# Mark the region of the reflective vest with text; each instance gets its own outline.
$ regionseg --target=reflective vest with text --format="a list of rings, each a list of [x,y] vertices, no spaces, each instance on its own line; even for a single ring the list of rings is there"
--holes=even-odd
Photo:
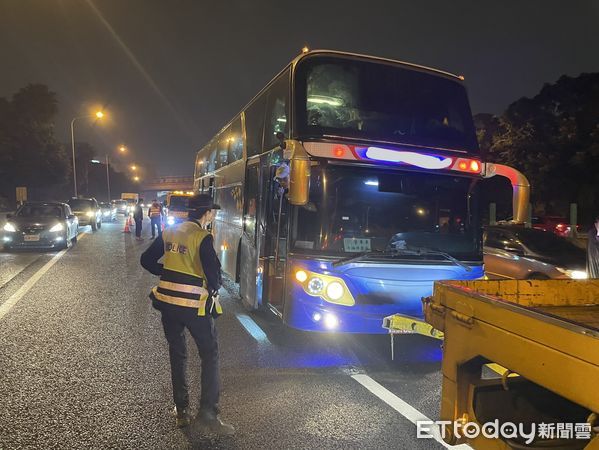
[[[163,270],[159,284],[153,288],[151,296],[159,301],[183,307],[197,308],[199,316],[222,314],[222,309],[217,297],[209,299],[209,293],[207,289],[207,282],[200,258],[200,246],[205,238],[210,234],[207,230],[202,229],[198,223],[193,221],[186,221],[177,226],[165,229],[163,233],[164,249],[164,257]]]

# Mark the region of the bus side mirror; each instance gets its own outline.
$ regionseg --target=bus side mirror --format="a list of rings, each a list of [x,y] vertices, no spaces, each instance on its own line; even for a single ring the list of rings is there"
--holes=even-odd
[[[289,201],[292,205],[301,206],[308,204],[309,194],[309,184],[311,167],[310,160],[291,159],[290,176],[290,181],[288,197]]]
[[[291,151],[289,190],[288,195],[289,203],[293,205],[300,206],[307,205],[309,198],[309,186],[311,170],[311,162],[308,155],[302,145],[298,142],[290,139],[287,143],[287,151]]]

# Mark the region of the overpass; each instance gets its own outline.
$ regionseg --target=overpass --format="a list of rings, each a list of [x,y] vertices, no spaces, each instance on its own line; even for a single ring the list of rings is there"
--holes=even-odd
[[[141,190],[145,192],[150,192],[171,191],[176,190],[189,191],[193,190],[193,176],[163,176],[152,179],[150,179],[142,183]]]

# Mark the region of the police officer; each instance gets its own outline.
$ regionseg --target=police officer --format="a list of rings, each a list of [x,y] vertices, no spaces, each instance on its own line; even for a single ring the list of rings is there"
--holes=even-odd
[[[213,203],[208,195],[198,194],[189,199],[188,220],[174,227],[167,228],[141,256],[141,265],[155,275],[160,275],[160,282],[152,291],[150,295],[154,307],[162,312],[162,324],[169,347],[172,380],[177,426],[184,427],[191,423],[188,389],[185,372],[187,356],[186,342],[184,330],[188,329],[197,346],[201,360],[201,394],[200,407],[196,419],[201,428],[218,434],[229,435],[234,434],[234,428],[220,420],[218,406],[220,391],[219,361],[217,335],[214,318],[222,313],[217,293],[221,285],[221,266],[213,246],[213,237],[205,228],[214,219],[215,210],[221,207]],[[163,265],[157,262],[164,255]]]

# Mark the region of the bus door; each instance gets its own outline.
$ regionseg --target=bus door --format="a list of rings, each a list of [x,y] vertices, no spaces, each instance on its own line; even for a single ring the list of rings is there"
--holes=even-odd
[[[283,187],[275,179],[277,165],[272,165],[265,172],[266,179],[264,180],[266,188],[266,203],[264,259],[265,270],[264,285],[265,296],[270,304],[282,312],[284,296],[284,278],[287,253],[287,242],[288,204]]]
[[[262,236],[260,222],[261,201],[260,164],[259,157],[248,162],[245,179],[245,186],[243,222],[243,230],[240,248],[239,276],[240,294],[244,303],[251,309],[258,309],[262,304],[262,277],[264,268],[259,265],[259,250],[262,244]]]

